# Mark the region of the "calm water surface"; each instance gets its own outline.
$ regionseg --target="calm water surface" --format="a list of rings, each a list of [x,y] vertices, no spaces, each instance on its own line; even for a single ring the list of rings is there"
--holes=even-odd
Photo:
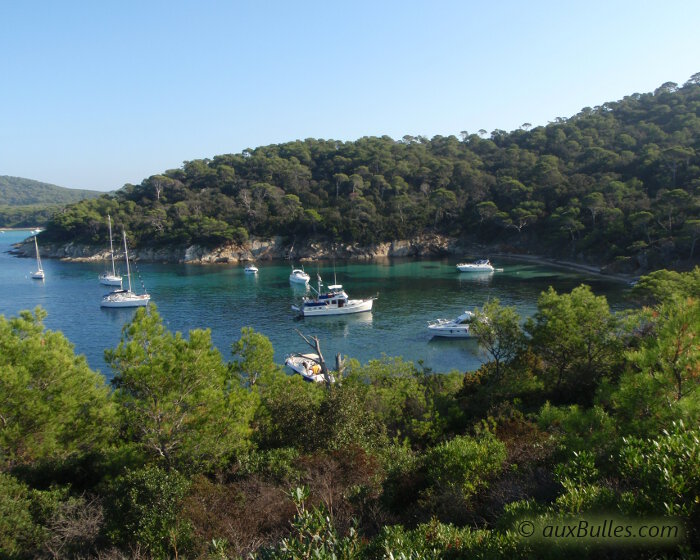
[[[269,337],[275,349],[275,360],[282,363],[287,353],[310,350],[294,330],[320,337],[324,354],[330,359],[338,352],[364,362],[387,355],[422,363],[435,371],[469,370],[478,368],[482,360],[473,340],[432,339],[426,328],[427,321],[440,317],[453,318],[465,311],[496,297],[505,305],[515,305],[523,318],[534,313],[538,295],[550,285],[560,292],[569,291],[582,283],[590,284],[597,295],[606,295],[613,309],[626,307],[627,286],[622,283],[556,268],[500,259],[493,264],[505,270],[491,274],[461,274],[455,270],[456,259],[436,260],[390,260],[369,263],[343,262],[304,265],[313,278],[319,272],[327,285],[332,283],[334,267],[338,283],[342,283],[352,299],[379,294],[372,314],[296,320],[289,306],[301,298],[305,289],[289,285],[289,263],[257,263],[260,270],[257,276],[244,274],[242,265],[137,264],[138,273],[169,330],[185,332],[197,328],[211,328],[213,342],[228,360],[231,344],[240,337],[241,327],[250,326]],[[40,306],[48,312],[46,328],[62,331],[75,346],[77,352],[85,355],[91,367],[111,378],[111,373],[103,358],[104,349],[114,347],[119,343],[122,327],[133,315],[134,309],[104,309],[99,306],[101,297],[110,289],[98,283],[98,275],[106,269],[103,263],[70,263],[47,259],[42,260],[46,275],[45,282],[30,279],[30,274],[36,267],[34,260],[15,258],[7,253],[12,244],[27,237],[30,232],[8,231],[0,235],[0,313],[10,318],[22,310]],[[132,278],[137,292],[141,293],[141,281]]]

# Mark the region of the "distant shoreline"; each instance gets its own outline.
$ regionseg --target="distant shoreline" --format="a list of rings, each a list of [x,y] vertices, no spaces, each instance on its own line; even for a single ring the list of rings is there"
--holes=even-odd
[[[492,256],[497,259],[498,257],[540,264],[545,264],[565,269],[583,272],[622,282],[628,283],[638,278],[639,275],[615,273],[609,273],[603,272],[599,266],[582,264],[538,255],[528,255],[504,253],[496,253]]]

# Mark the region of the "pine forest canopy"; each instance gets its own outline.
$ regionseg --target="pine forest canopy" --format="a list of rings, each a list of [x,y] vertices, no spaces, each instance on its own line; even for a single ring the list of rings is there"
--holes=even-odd
[[[185,162],[183,167],[146,178],[140,185],[127,185],[114,194],[73,204],[52,217],[45,234],[49,240],[97,243],[107,239],[106,214],[130,231],[136,247],[198,244],[209,246],[245,241],[249,235],[267,238],[277,235],[312,237],[363,244],[409,238],[429,231],[476,241],[514,245],[564,255],[587,255],[603,260],[642,258],[659,263],[695,257],[700,228],[700,72],[681,86],[668,81],[652,93],[634,94],[534,128],[525,123],[516,131],[468,132],[456,136],[405,136],[398,141],[388,137],[365,137],[353,142],[307,139]]]

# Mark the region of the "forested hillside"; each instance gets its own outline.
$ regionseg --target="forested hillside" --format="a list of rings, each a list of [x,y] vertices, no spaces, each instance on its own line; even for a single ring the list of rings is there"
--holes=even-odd
[[[66,188],[29,179],[9,176],[0,176],[0,205],[15,206],[24,206],[38,204],[64,204],[76,202],[88,198],[94,198],[104,193],[97,191]]]
[[[42,225],[46,223],[53,213],[58,212],[64,205],[89,198],[94,198],[104,193],[96,191],[65,188],[50,184],[23,178],[8,176],[0,176],[0,227],[24,227]]]
[[[51,220],[45,237],[55,240],[94,242],[106,240],[106,213],[130,231],[136,245],[199,244],[211,246],[255,236],[325,237],[332,240],[365,244],[407,238],[430,231],[464,239],[608,262],[615,260],[651,266],[696,257],[700,225],[700,72],[682,86],[667,82],[652,93],[634,94],[536,128],[524,123],[518,131],[465,131],[458,137],[367,137],[351,142],[309,139],[185,162],[183,167],[146,178],[140,185],[127,185],[114,195],[73,205]]]

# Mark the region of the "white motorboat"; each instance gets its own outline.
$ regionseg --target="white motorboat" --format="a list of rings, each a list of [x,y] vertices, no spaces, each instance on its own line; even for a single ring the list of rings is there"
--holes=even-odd
[[[128,286],[127,290],[122,289],[111,292],[103,297],[101,303],[101,307],[119,308],[147,306],[150,300],[150,295],[146,293],[140,295],[133,292],[131,288],[131,282],[128,252],[125,232],[123,232],[124,247],[127,273]]]
[[[244,268],[244,272],[248,274],[256,274],[258,273],[258,269],[254,264],[250,264]]]
[[[347,293],[343,290],[343,286],[339,284],[329,285],[326,292],[321,292],[322,283],[319,275],[318,280],[318,287],[314,296],[304,297],[300,306],[293,305],[292,310],[297,311],[302,317],[341,315],[365,312],[371,312],[373,305],[374,297],[363,299],[350,299]]]
[[[429,322],[427,327],[433,336],[456,338],[471,338],[474,336],[470,330],[470,326],[474,319],[474,315],[471,311],[466,311],[453,320],[444,319],[439,319]]]
[[[116,273],[114,257],[113,242],[112,236],[111,219],[110,215],[108,214],[109,235],[110,243],[110,253],[112,269],[110,274],[108,270],[99,275],[99,282],[104,285],[122,287],[122,277]]]
[[[472,263],[461,263],[456,265],[456,268],[461,272],[492,272],[495,270],[491,263],[490,263],[489,259],[482,259],[476,261]]]
[[[45,280],[45,275],[40,258],[37,240],[36,235],[34,237],[36,256],[37,266],[37,270],[30,275],[34,279]]]
[[[303,269],[293,269],[291,275],[290,273],[289,279],[290,283],[301,284],[308,284],[310,280],[310,276]]]
[[[318,362],[320,357],[314,353],[307,353],[309,354],[293,355],[286,356],[285,365],[297,373],[299,373],[305,381],[316,382],[326,382]],[[331,383],[335,382],[334,377],[329,374]]]

